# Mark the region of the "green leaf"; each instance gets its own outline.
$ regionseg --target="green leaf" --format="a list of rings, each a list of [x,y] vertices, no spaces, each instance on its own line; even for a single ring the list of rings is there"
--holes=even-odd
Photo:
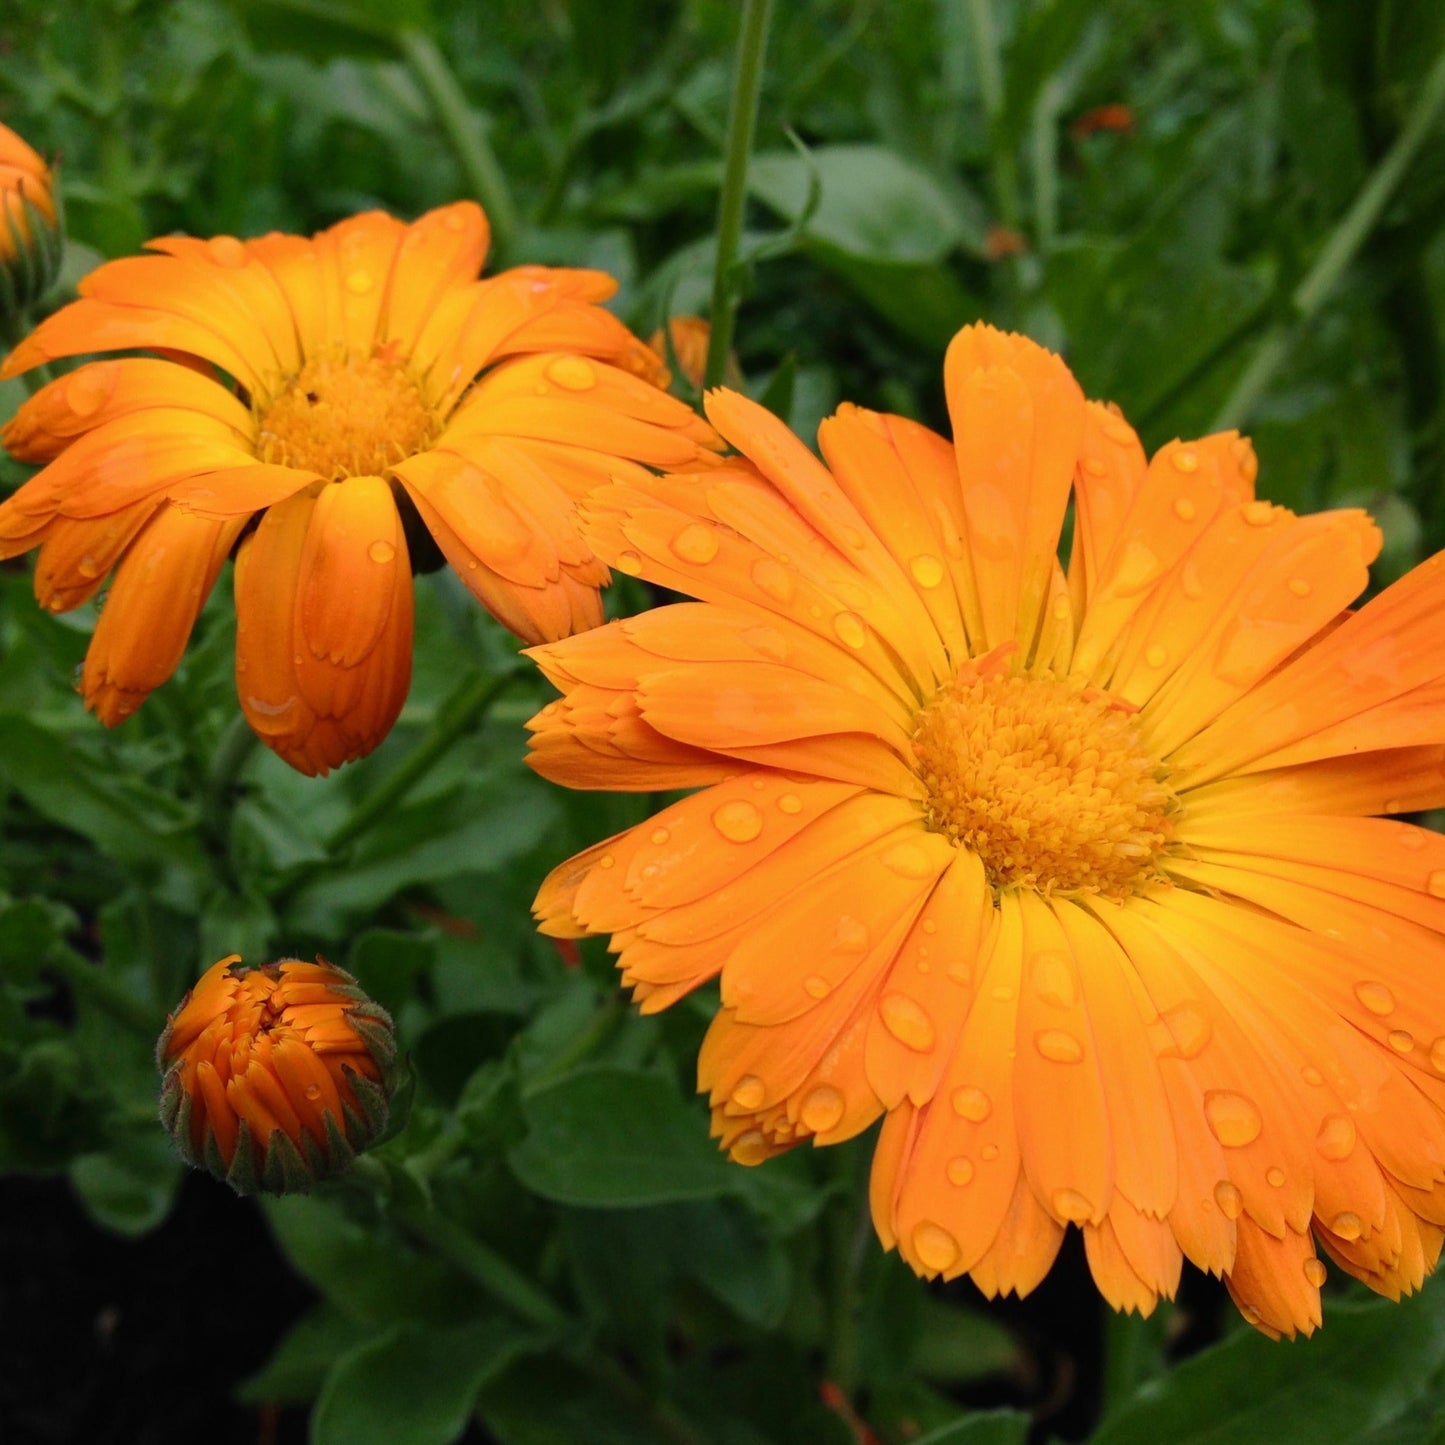
[[[239,1401],[252,1405],[305,1403],[315,1399],[334,1363],[342,1356],[375,1336],[373,1331],[325,1303],[312,1308],[284,1336],[266,1364],[237,1388]]]
[[[1026,1445],[1030,1420],[1028,1415],[1010,1410],[999,1410],[972,1415],[936,1430],[918,1440],[915,1445]]]
[[[654,1204],[715,1197],[733,1189],[732,1169],[709,1140],[702,1110],[689,1108],[669,1081],[655,1074],[607,1067],[582,1069],[523,1099],[523,1112],[529,1132],[509,1154],[509,1162],[522,1182],[536,1193],[562,1203],[607,1207]]]
[[[1091,1445],[1232,1445],[1241,1440],[1268,1439],[1272,1445],[1314,1445],[1321,1440],[1355,1440],[1401,1415],[1431,1387],[1431,1379],[1445,1362],[1445,1292],[1436,1280],[1417,1296],[1399,1305],[1384,1301],[1326,1306],[1326,1325],[1313,1338],[1288,1344],[1274,1343],[1251,1331],[1243,1332],[1146,1384],[1092,1439]]]
[[[378,58],[395,57],[395,36],[408,24],[425,28],[431,22],[426,0],[252,0],[241,8],[251,38],[260,50],[292,52],[319,61],[338,55]]]
[[[530,1347],[530,1339],[511,1322],[495,1319],[446,1330],[415,1325],[395,1327],[353,1349],[336,1362],[322,1390],[311,1420],[310,1445],[450,1445],[464,1430],[478,1392],[510,1362]]]
[[[164,1132],[158,1126],[146,1130],[128,1129],[109,1150],[77,1157],[70,1169],[70,1181],[85,1208],[100,1225],[124,1235],[140,1235],[159,1225],[166,1218],[185,1170]]]
[[[749,187],[772,209],[792,221],[805,211],[816,177],[819,193],[817,208],[805,228],[805,234],[858,259],[894,263],[933,264],[962,245],[980,249],[985,228],[981,206],[976,211],[969,197],[949,190],[914,163],[885,148],[874,145],[832,145],[811,151],[811,164],[796,153],[760,154],[754,158],[749,171]]]

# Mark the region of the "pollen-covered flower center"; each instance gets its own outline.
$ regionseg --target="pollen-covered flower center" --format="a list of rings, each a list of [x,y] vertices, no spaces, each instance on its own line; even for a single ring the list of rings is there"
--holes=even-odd
[[[926,791],[929,826],[980,856],[993,886],[1027,886],[1046,892],[1095,892],[1117,897],[1156,872],[1155,863],[1173,833],[1174,798],[1158,762],[1142,745],[1131,708],[1117,699],[1049,677],[1003,676],[981,659],[966,666],[954,682],[944,687],[921,713],[912,741]]]
[[[406,368],[384,352],[364,357],[321,357],[310,360],[297,375],[258,415],[258,450],[265,461],[314,472],[333,480],[352,476],[384,474],[389,467],[427,447],[435,434],[435,419]]]

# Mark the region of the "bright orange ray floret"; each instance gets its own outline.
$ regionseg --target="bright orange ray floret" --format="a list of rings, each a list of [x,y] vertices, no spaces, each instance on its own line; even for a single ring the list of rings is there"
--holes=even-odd
[[[1445,805],[1445,555],[1433,558],[1352,614],[1380,540],[1368,515],[1347,509],[1303,518],[1256,498],[1250,443],[1233,433],[1167,445],[1149,461],[1118,411],[1086,401],[1063,361],[1025,339],[976,325],[955,337],[944,364],[952,443],[911,421],[846,405],[821,427],[821,463],[780,422],[738,394],[712,392],[707,413],[741,456],[708,473],[618,482],[588,502],[586,537],[610,564],[696,598],[532,651],[562,695],[532,721],[535,769],[571,787],[697,791],[555,869],[535,903],[544,933],[606,935],[645,1012],[718,978],[722,999],[698,1064],[723,1146],[749,1164],[806,1140],[830,1145],[884,1118],[874,1158],[871,1204],[879,1236],[924,1275],[970,1275],[987,1294],[1030,1291],[1048,1271],[1067,1228],[1080,1228],[1094,1277],[1113,1306],[1147,1312],[1176,1289],[1183,1259],[1224,1277],[1247,1319],[1269,1334],[1309,1333],[1320,1321],[1321,1250],[1343,1270],[1393,1298],[1416,1288],[1438,1259],[1445,1225],[1445,838],[1390,816]],[[1056,554],[1071,497],[1074,523],[1067,567]]]
[[[395,1053],[392,1020],[344,971],[319,958],[313,963],[290,959],[248,968],[233,954],[209,968],[169,1020],[156,1051],[163,1078],[161,1116],[186,1161],[226,1179],[241,1193],[299,1191],[346,1168],[356,1153],[374,1142],[386,1124]]]
[[[409,690],[412,631],[412,555],[418,546],[445,559],[488,610],[525,641],[553,640],[601,622],[599,591],[608,574],[578,531],[576,499],[605,479],[645,480],[649,467],[706,465],[719,442],[705,422],[657,387],[666,380],[657,358],[600,304],[616,287],[602,272],[523,266],[477,281],[489,234],[480,208],[459,202],[406,224],[378,212],[353,217],[312,238],[273,234],[256,240],[160,238],[146,255],[106,263],[82,282],[82,298],[44,321],[4,362],[5,377],[58,357],[117,350],[157,353],[92,362],[40,389],[2,433],[12,454],[45,468],[0,507],[0,560],[39,547],[35,586],[40,605],[58,612],[82,605],[112,579],[81,678],[86,702],[107,725],[124,720],[178,665],[195,621],[228,555],[236,555],[237,683],[241,708],[260,738],[300,771],[317,774],[370,751],[390,730]]]

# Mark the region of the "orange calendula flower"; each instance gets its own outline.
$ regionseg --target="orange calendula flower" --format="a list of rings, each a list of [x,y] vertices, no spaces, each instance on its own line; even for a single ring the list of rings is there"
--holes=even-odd
[[[380,1135],[387,1121],[395,1054],[393,1024],[387,1013],[365,995],[350,974],[319,959],[313,964],[294,959],[247,967],[234,954],[216,963],[202,976],[170,1019],[157,1047],[157,1062],[164,1074],[160,1115],[185,1160],[229,1182],[239,1193],[298,1191],[341,1171]]]
[[[988,1295],[1034,1288],[1073,1225],[1110,1303],[1146,1312],[1176,1289],[1183,1258],[1224,1277],[1249,1321],[1279,1335],[1318,1325],[1324,1254],[1391,1297],[1415,1289],[1438,1259],[1445,1222],[1445,837],[1383,815],[1445,805],[1445,553],[1350,614],[1381,538],[1359,510],[1300,517],[1254,497],[1255,455],[1233,432],[1166,446],[1150,460],[1118,412],[1087,401],[1062,361],[1025,339],[971,326],[955,337],[944,366],[953,442],[909,420],[845,406],[821,428],[821,463],[780,422],[737,394],[712,393],[708,415],[743,457],[712,473],[609,486],[589,504],[589,541],[616,566],[697,598],[533,651],[563,695],[532,720],[535,768],[574,787],[700,790],[554,870],[535,904],[547,934],[609,933],[625,979],[650,1011],[719,976],[722,1000],[698,1067],[722,1142],[739,1162],[757,1162],[804,1139],[833,1144],[886,1115],[873,1163],[876,1230],[923,1275],[971,1276]],[[1056,554],[1071,493],[1074,525],[1067,568]]]
[[[150,243],[156,254],[106,263],[82,282],[83,298],[48,318],[4,363],[6,377],[58,356],[145,348],[159,355],[93,362],[39,390],[3,432],[7,446],[20,460],[49,464],[0,507],[0,559],[40,547],[35,586],[41,605],[58,612],[81,605],[114,574],[82,675],[86,703],[109,725],[126,718],[174,669],[225,557],[236,551],[237,687],[244,714],[263,740],[300,771],[317,774],[370,751],[389,732],[410,686],[413,548],[427,533],[477,598],[510,629],[528,641],[558,638],[601,621],[598,591],[608,574],[578,533],[575,499],[600,479],[645,477],[646,467],[702,465],[717,439],[695,414],[635,373],[658,361],[600,304],[616,287],[603,273],[523,266],[477,281],[489,230],[479,207],[466,202],[432,211],[410,226],[378,212],[353,217],[310,239],[274,234],[256,240],[165,238]]]
[[[52,174],[42,159],[28,143],[6,126],[0,124],[0,315],[12,319],[48,289],[58,271],[62,240]]]

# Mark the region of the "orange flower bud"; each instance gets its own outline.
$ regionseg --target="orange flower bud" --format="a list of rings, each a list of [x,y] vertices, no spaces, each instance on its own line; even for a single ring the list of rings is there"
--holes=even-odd
[[[47,291],[59,267],[62,237],[52,174],[40,156],[16,133],[0,124],[0,314],[12,318]]]
[[[313,965],[293,958],[251,967],[233,954],[210,967],[170,1017],[157,1047],[157,1062],[164,1074],[159,1113],[184,1159],[228,1181],[239,1193],[303,1191],[346,1168],[355,1154],[376,1141],[387,1121],[395,1055],[394,1028],[389,1015],[365,995],[351,975],[319,958]]]
[[[660,327],[650,338],[649,345],[658,355],[675,360],[693,391],[702,391],[711,339],[711,327],[709,321],[694,315],[677,315],[669,318],[666,334]],[[736,354],[730,352],[726,361],[723,384],[736,388],[742,387],[742,375]],[[672,357],[668,357],[668,342],[670,341]]]

